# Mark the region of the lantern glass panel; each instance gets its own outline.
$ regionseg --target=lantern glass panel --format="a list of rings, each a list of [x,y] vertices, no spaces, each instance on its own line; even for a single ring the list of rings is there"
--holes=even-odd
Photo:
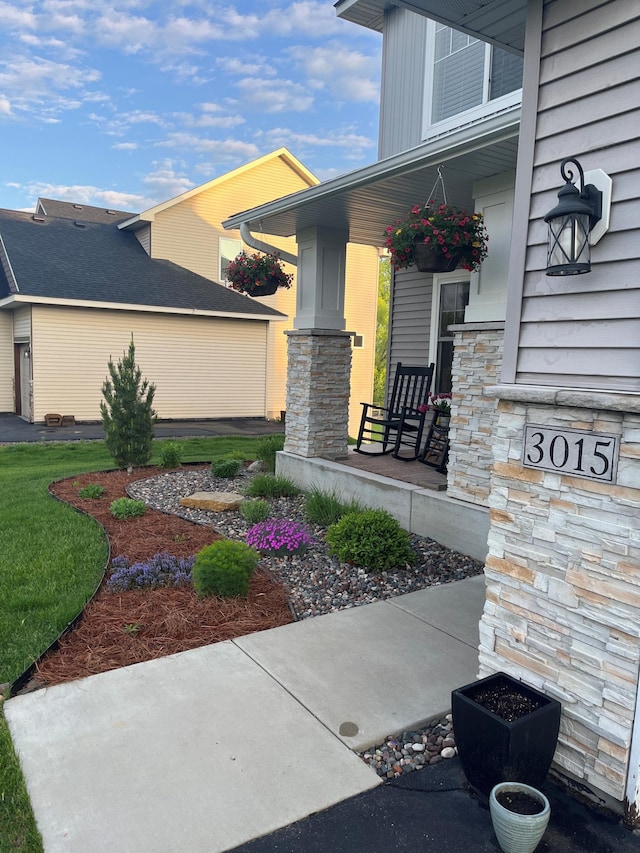
[[[572,213],[548,221],[549,231],[549,243],[547,263],[547,275],[559,275],[582,274],[590,271],[590,249],[588,237],[590,225],[589,215]]]

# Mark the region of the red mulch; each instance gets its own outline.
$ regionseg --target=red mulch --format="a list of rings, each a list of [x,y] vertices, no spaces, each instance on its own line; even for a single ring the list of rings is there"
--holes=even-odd
[[[293,620],[284,586],[259,570],[252,579],[247,599],[198,598],[191,588],[167,589],[110,593],[103,584],[93,600],[88,604],[78,625],[62,638],[57,649],[47,654],[37,665],[37,684],[52,684],[71,680],[289,623]],[[56,496],[96,518],[106,530],[110,543],[112,556],[124,555],[133,563],[165,551],[177,557],[188,557],[219,538],[213,529],[150,509],[142,517],[119,521],[111,515],[109,508],[112,500],[126,495],[125,487],[128,483],[161,473],[157,468],[142,468],[129,475],[124,471],[85,474],[52,484],[50,491]],[[89,484],[99,484],[106,490],[102,499],[80,499],[78,490]]]

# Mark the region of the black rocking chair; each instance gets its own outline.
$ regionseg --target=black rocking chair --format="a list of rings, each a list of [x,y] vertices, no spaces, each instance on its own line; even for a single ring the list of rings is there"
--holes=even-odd
[[[356,452],[372,455],[382,455],[394,452],[395,457],[404,461],[412,461],[418,458],[428,405],[428,398],[434,371],[434,363],[427,367],[419,366],[406,366],[398,362],[388,407],[379,407],[373,404],[362,403],[363,408],[359,432],[355,448]],[[410,447],[411,456],[401,455],[401,447]]]

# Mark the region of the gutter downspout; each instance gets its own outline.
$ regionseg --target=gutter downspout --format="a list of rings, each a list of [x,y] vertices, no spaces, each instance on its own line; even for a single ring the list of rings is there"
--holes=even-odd
[[[297,267],[298,257],[279,249],[256,238],[251,232],[247,223],[243,221],[240,225],[240,233],[243,241],[251,247],[259,251],[269,254],[276,254],[285,262]]]

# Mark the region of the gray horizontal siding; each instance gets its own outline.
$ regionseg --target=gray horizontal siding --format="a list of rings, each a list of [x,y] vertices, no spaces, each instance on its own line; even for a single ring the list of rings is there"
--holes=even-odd
[[[640,255],[640,162],[637,138],[640,125],[640,5],[630,0],[594,0],[573,4],[552,0],[545,2],[532,189],[515,381],[531,384],[640,391],[640,278],[637,272]],[[560,164],[564,157],[577,156],[585,170],[601,168],[613,178],[613,193],[610,230],[592,250],[592,272],[586,276],[546,277],[546,226],[542,218],[557,202],[557,192],[561,185]]]
[[[433,287],[432,278],[412,268],[408,270],[399,270],[394,273],[390,307],[389,365],[387,376],[387,384],[392,383],[397,363],[428,365],[429,361],[429,353]]]

